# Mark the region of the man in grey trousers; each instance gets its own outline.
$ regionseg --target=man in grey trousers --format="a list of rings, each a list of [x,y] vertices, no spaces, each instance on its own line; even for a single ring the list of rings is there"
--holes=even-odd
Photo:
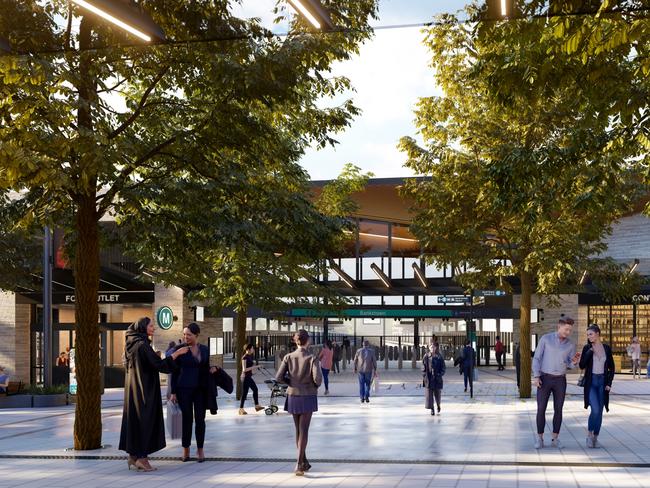
[[[374,349],[370,348],[369,340],[363,340],[363,347],[356,352],[353,363],[355,373],[358,373],[360,394],[361,403],[369,403],[369,398],[371,381],[376,374],[377,368],[377,364]]]
[[[533,447],[537,449],[544,447],[545,414],[550,394],[553,393],[554,409],[551,446],[557,448],[563,447],[558,438],[562,421],[562,411],[567,387],[566,376],[567,368],[574,368],[578,363],[582,353],[576,351],[576,346],[570,339],[574,322],[572,318],[562,315],[559,321],[557,331],[543,335],[536,348],[532,366],[533,372],[533,384],[537,389],[537,415],[536,420],[538,436]]]

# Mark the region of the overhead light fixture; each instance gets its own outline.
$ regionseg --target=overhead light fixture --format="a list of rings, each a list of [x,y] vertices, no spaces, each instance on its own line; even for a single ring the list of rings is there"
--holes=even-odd
[[[330,259],[329,261],[329,265],[332,270],[351,288],[355,288],[355,281],[337,265],[334,261]]]
[[[640,263],[640,260],[637,258],[635,258],[633,262],[633,263],[629,269],[628,274],[630,274],[634,272]]]
[[[165,35],[161,28],[156,24],[150,16],[135,3],[131,0],[69,0],[73,3],[97,15],[145,41],[150,43],[152,39],[161,40],[165,40]]]
[[[416,276],[424,288],[428,288],[428,283],[421,269],[417,264],[418,263],[414,263],[413,262],[412,267]]]
[[[0,37],[0,54],[6,53],[10,53],[11,51],[11,46],[9,42],[6,38],[2,37]]]
[[[506,17],[508,15],[507,6],[507,0],[501,0],[501,15],[502,17]]]
[[[588,274],[587,270],[584,270],[584,271],[579,281],[580,286],[585,284],[587,280]]]
[[[334,30],[334,25],[326,9],[321,5],[319,0],[287,0],[290,5],[301,15],[306,19],[317,29],[328,30]]]
[[[387,288],[391,288],[391,283],[389,277],[374,263],[373,262],[370,266],[371,268]]]

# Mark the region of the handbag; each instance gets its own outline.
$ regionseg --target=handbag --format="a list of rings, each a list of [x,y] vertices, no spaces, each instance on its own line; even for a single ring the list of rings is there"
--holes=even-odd
[[[180,439],[182,436],[182,413],[178,404],[170,401],[167,401],[167,429],[170,434],[171,439]]]
[[[583,371],[581,369],[581,373],[577,381],[577,386],[582,387],[586,386],[585,385],[585,379]]]

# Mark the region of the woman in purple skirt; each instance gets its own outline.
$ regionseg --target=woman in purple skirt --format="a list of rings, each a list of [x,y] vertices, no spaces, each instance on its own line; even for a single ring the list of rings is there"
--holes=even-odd
[[[322,381],[322,374],[318,358],[309,353],[307,349],[310,341],[308,332],[301,329],[293,336],[298,349],[284,357],[276,375],[276,380],[288,384],[286,410],[293,415],[296,433],[297,461],[295,472],[296,476],[301,476],[311,468],[305,453],[308,440],[308,434],[312,413],[318,410],[317,391]]]

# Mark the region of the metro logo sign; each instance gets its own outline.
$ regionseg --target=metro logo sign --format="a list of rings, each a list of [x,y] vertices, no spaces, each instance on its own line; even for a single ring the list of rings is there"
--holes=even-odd
[[[174,319],[173,312],[171,308],[167,306],[162,306],[164,307],[159,308],[156,314],[157,323],[160,328],[164,330],[168,330],[172,327]]]

